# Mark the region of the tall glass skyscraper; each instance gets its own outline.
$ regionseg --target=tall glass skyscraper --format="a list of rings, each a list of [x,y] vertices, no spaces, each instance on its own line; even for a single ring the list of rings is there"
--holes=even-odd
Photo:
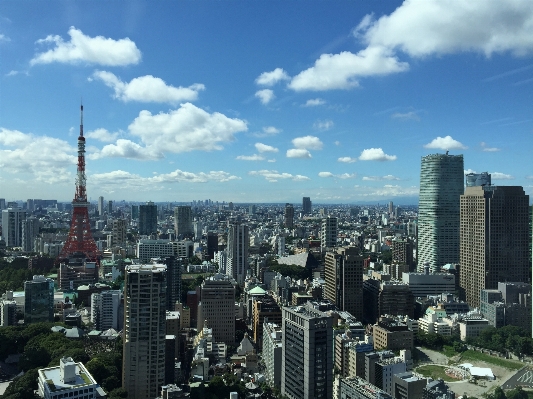
[[[421,165],[418,223],[418,247],[417,256],[419,272],[424,272],[424,263],[429,263],[430,268],[438,268],[449,263],[458,263],[460,251],[460,197],[464,191],[464,166],[463,155],[449,155],[447,151],[446,154],[433,154],[422,157]]]

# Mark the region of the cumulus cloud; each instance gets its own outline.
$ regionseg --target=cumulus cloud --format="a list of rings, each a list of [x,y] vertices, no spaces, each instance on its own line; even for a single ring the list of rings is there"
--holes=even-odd
[[[111,72],[103,71],[95,71],[92,76],[94,79],[102,81],[106,85],[114,90],[114,98],[127,102],[129,101],[148,102],[165,103],[176,104],[183,101],[193,101],[197,99],[199,91],[205,90],[204,84],[194,84],[188,87],[175,87],[167,84],[162,79],[149,75],[138,77],[133,79],[129,82],[124,82],[118,77]]]
[[[433,140],[429,143],[423,146],[426,148],[431,149],[452,150],[463,149],[463,150],[468,148],[458,141],[449,136],[450,135],[443,137],[438,137]]]
[[[318,175],[320,177],[326,178],[330,177],[334,177],[334,174],[330,172],[319,172]]]
[[[85,136],[89,138],[95,139],[99,141],[106,142],[112,142],[116,140],[121,132],[114,132],[112,133],[107,130],[103,128],[101,128],[85,133]]]
[[[319,172],[318,175],[319,177],[328,178],[332,178],[347,179],[354,178],[358,175],[354,174],[345,173],[341,174],[337,174],[337,175],[330,172]]]
[[[400,120],[405,121],[411,120],[416,121],[420,121],[420,118],[416,111],[409,111],[411,112],[401,113],[398,112],[391,115],[391,118]]]
[[[345,163],[353,163],[357,161],[357,158],[347,157],[339,157],[338,160],[338,162]]]
[[[236,157],[237,160],[252,161],[262,161],[266,159],[262,156],[257,154],[254,154],[250,156],[241,155]]]
[[[312,157],[309,151],[305,149],[288,149],[286,153],[286,157],[289,158],[312,158]]]
[[[270,72],[264,72],[255,80],[256,84],[266,86],[272,86],[280,81],[285,80],[289,80],[290,78],[288,74],[281,68],[277,68]]]
[[[486,143],[485,142],[481,142],[480,144],[482,148],[482,151],[487,152],[495,152],[500,151],[500,149],[495,147],[488,147]]]
[[[492,172],[490,173],[491,177],[491,180],[512,180],[516,179],[512,175],[498,172]]]
[[[292,140],[293,146],[298,149],[307,149],[318,150],[322,149],[323,145],[323,144],[319,138],[315,136],[306,136],[302,137],[299,137]]]
[[[466,169],[465,171],[464,169],[464,174],[466,175],[472,173],[477,173],[475,170],[471,169]]]
[[[414,186],[408,187],[402,187],[398,185],[384,185],[383,187],[372,189],[362,193],[361,195],[365,197],[392,197],[415,196],[419,194],[419,188]]]
[[[76,148],[70,145],[66,141],[45,136],[36,136],[30,133],[24,133],[17,130],[11,130],[0,127],[0,167],[4,172],[11,173],[22,176],[28,174],[32,175],[35,181],[52,184],[64,182],[74,182],[71,171],[75,170],[75,166],[77,161]]]
[[[115,144],[109,144],[104,146],[101,150],[97,150],[87,156],[88,158],[94,160],[104,158],[122,158],[142,160],[155,160],[163,158],[163,153],[155,150],[155,148],[148,148],[126,139],[118,139]]]
[[[359,157],[359,160],[364,161],[393,161],[397,159],[397,156],[393,155],[389,155],[385,154],[382,148],[372,148],[368,149],[364,149]]]
[[[294,175],[289,173],[283,172],[281,173],[275,170],[260,170],[258,171],[250,171],[248,175],[255,176],[259,176],[264,177],[267,181],[272,182],[276,182],[280,180],[284,180],[289,179],[293,181],[303,181],[310,180],[310,178],[306,176],[302,175]]]
[[[55,62],[72,64],[83,62],[107,66],[122,66],[134,64],[138,64],[141,59],[141,53],[134,42],[127,38],[116,40],[101,36],[91,37],[83,34],[81,30],[71,27],[68,32],[71,41],[65,42],[61,36],[55,35],[50,35],[43,39],[37,40],[37,44],[54,46],[50,50],[36,54],[30,62],[31,65],[42,64],[47,64]]]
[[[277,153],[279,151],[278,148],[276,148],[272,146],[261,143],[256,143],[255,146],[258,152],[262,153],[269,152]]]
[[[262,104],[266,105],[267,104],[275,98],[275,96],[273,90],[269,89],[262,89],[264,90],[260,90],[255,93],[255,97],[259,98]]]
[[[364,176],[362,179],[362,180],[367,181],[373,181],[392,180],[401,180],[401,179],[392,175],[388,175],[384,176]]]
[[[314,99],[310,99],[302,106],[307,107],[313,107],[323,105],[326,103],[325,100],[324,100],[320,98],[316,98]]]
[[[326,120],[322,121],[321,120],[317,120],[313,125],[314,128],[318,130],[325,131],[330,129],[334,126],[334,122],[330,120]]]

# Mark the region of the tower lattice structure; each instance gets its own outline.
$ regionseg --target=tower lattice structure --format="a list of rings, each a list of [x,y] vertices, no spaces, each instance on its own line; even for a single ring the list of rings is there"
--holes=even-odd
[[[78,139],[78,158],[75,196],[72,202],[72,219],[69,234],[66,242],[59,256],[60,260],[71,258],[78,258],[83,257],[90,261],[99,262],[100,257],[100,253],[92,236],[88,211],[89,203],[87,200],[86,187],[85,164],[85,139],[83,135],[83,105],[81,105],[80,132]]]

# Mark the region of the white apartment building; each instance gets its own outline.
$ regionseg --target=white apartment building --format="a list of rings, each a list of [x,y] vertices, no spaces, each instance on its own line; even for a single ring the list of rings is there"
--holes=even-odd
[[[119,330],[119,309],[121,297],[121,290],[110,290],[97,293],[93,293],[91,296],[91,320],[96,330],[104,331],[110,329]]]
[[[281,386],[282,352],[282,327],[273,323],[265,323],[263,325],[263,339],[262,358],[265,364],[265,377],[270,386],[274,386],[279,389]]]

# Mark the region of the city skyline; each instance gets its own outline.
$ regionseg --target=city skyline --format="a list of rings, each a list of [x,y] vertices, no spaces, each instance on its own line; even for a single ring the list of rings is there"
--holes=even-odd
[[[132,201],[181,202],[210,198],[235,203],[297,203],[307,195],[315,203],[373,203],[416,204],[418,200],[421,156],[448,151],[453,155],[463,154],[465,171],[490,172],[493,185],[523,186],[526,194],[533,198],[533,169],[526,161],[533,144],[533,119],[531,113],[533,74],[533,39],[529,33],[533,22],[533,4],[527,0],[511,2],[362,2],[260,3],[203,2],[163,3],[159,8],[144,2],[108,3],[103,14],[101,4],[52,2],[42,3],[5,3],[0,11],[0,38],[2,94],[0,105],[0,196],[9,201],[53,197],[66,203],[73,199],[76,170],[76,139],[79,129],[79,102],[84,104],[88,198]]]

